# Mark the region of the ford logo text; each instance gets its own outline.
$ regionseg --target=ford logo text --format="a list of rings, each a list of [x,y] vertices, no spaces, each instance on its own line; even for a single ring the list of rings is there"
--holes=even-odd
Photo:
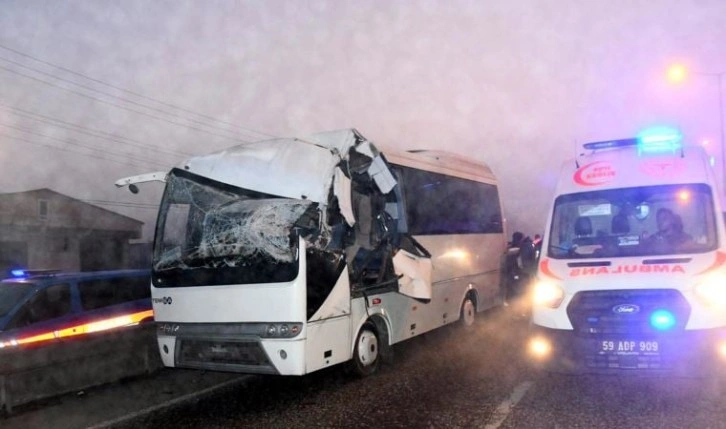
[[[637,305],[633,304],[618,304],[612,308],[612,311],[616,314],[634,314],[639,312],[641,308]]]

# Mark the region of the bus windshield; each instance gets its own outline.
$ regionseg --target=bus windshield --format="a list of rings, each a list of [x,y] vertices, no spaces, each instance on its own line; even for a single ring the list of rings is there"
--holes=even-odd
[[[604,190],[563,195],[556,198],[547,252],[550,257],[557,259],[586,258],[605,258],[625,256],[647,256],[698,253],[714,250],[717,246],[716,219],[710,188],[703,184],[665,185]]]
[[[298,271],[298,230],[317,225],[317,205],[309,201],[283,198],[230,186],[176,169],[169,175],[158,218],[153,258],[154,282],[156,287],[281,282],[294,280]]]

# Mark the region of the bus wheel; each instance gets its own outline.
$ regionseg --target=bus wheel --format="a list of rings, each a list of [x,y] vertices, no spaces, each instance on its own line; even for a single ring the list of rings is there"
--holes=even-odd
[[[475,320],[476,310],[475,305],[471,297],[472,296],[467,295],[462,304],[460,318],[460,322],[462,326],[466,327],[470,327],[474,324]]]
[[[374,326],[370,323],[365,323],[358,333],[353,353],[352,366],[354,373],[360,376],[367,376],[373,374],[377,370],[380,363],[379,346],[378,336]]]

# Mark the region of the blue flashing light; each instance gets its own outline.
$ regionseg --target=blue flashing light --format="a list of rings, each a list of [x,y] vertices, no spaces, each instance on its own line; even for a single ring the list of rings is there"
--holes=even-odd
[[[638,145],[638,140],[634,138],[628,138],[626,139],[622,139],[603,141],[586,143],[582,146],[586,149],[591,150],[609,149],[621,147],[634,146]]]
[[[653,328],[657,330],[664,331],[668,330],[674,327],[676,323],[675,315],[669,311],[662,309],[653,312],[650,317],[650,323]]]
[[[678,130],[667,127],[655,127],[644,130],[637,137],[638,143],[638,153],[673,153],[681,147],[682,135]]]
[[[11,276],[15,278],[22,278],[27,276],[27,274],[25,270],[21,269],[14,269],[12,270],[11,271]]]

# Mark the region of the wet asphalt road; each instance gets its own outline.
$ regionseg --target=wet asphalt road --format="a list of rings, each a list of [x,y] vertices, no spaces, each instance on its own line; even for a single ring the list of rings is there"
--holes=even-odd
[[[54,412],[42,416],[43,406],[0,422],[0,427],[29,429],[33,427],[109,427],[121,429],[164,428],[574,428],[726,428],[726,402],[696,380],[552,375],[539,373],[529,368],[523,354],[528,321],[511,308],[481,315],[472,329],[450,326],[394,346],[395,360],[373,376],[361,379],[350,375],[340,366],[302,377],[245,376],[182,370],[165,370],[150,379],[132,380],[77,397],[57,401]],[[225,382],[224,387],[165,406],[158,406],[151,412],[138,412],[163,398],[198,390]],[[98,425],[113,420],[121,423]],[[118,417],[135,415],[126,421]]]
[[[460,427],[478,427],[485,423],[499,403],[521,381],[531,378],[518,352],[526,324],[504,322],[502,313],[483,316],[469,332],[457,326],[449,326],[405,342],[394,348],[395,358],[391,365],[383,366],[377,375],[361,379],[350,375],[342,368],[336,367],[304,377],[254,377],[244,386],[229,389],[196,402],[120,427],[191,428],[324,428],[411,427],[423,428]],[[501,324],[511,325],[504,331]]]
[[[601,428],[726,428],[726,407],[696,380],[551,375],[539,373],[529,368],[523,354],[528,321],[509,309],[480,316],[473,329],[465,330],[457,326],[446,327],[395,346],[395,363],[383,367],[377,375],[362,379],[354,378],[339,367],[302,377],[250,377],[244,384],[230,387],[201,399],[116,426],[120,428],[338,428]]]

